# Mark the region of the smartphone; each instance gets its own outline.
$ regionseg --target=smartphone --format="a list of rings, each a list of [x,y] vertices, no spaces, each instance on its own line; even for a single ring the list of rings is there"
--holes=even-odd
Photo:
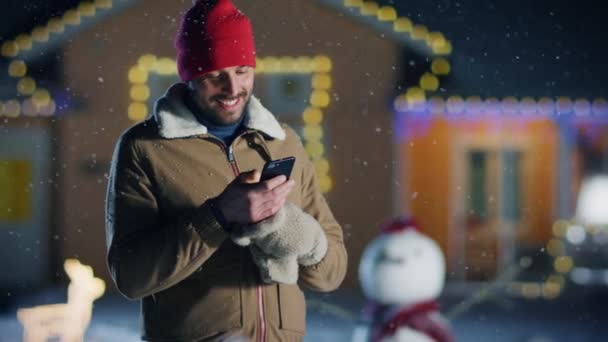
[[[295,157],[292,156],[272,161],[267,162],[264,166],[260,180],[260,182],[273,178],[280,175],[285,175],[289,180],[295,161]]]

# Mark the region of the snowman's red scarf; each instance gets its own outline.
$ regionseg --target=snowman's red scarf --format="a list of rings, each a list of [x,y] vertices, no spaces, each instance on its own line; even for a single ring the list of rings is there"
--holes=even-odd
[[[439,342],[445,342],[454,340],[445,330],[445,327],[441,327],[439,322],[430,319],[428,314],[439,311],[439,304],[435,301],[426,301],[396,312],[388,321],[382,322],[380,326],[374,331],[372,341],[377,342],[381,341],[383,338],[394,335],[399,327],[406,326],[429,336]],[[386,314],[390,307],[380,305],[376,303],[369,303],[367,310],[367,315],[371,315],[372,319],[376,320]]]

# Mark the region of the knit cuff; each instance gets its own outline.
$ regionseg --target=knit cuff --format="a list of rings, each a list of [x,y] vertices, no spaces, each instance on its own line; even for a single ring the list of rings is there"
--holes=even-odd
[[[226,232],[217,220],[215,216],[212,211],[209,201],[206,201],[197,209],[195,213],[190,219],[191,220],[190,224],[198,233],[203,239],[212,239],[212,241],[215,237],[224,239],[226,236]]]
[[[219,224],[223,229],[223,230],[229,234],[231,233],[231,226],[227,221],[225,217],[217,204],[217,197],[210,199],[209,202],[210,208],[213,215]]]

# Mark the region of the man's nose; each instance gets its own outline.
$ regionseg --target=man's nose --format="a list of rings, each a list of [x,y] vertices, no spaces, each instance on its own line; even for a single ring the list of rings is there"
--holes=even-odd
[[[230,95],[230,96],[235,97],[237,96],[239,91],[238,86],[238,82],[235,74],[228,73],[225,78],[224,83],[224,91]]]

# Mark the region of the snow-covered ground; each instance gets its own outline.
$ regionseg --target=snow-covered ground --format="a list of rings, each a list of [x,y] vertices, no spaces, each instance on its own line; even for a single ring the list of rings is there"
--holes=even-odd
[[[608,341],[608,293],[594,293],[578,290],[551,301],[514,299],[503,296],[493,296],[457,315],[452,321],[457,341],[526,342],[567,342]],[[308,313],[307,319],[308,331],[305,340],[319,342],[325,341],[332,342],[349,341],[364,301],[360,294],[353,291],[341,290],[330,294],[307,293]],[[117,295],[107,295],[96,303],[92,322],[87,333],[86,341],[97,342],[132,342],[139,341],[139,308],[137,303],[128,301]],[[21,341],[22,329],[15,315],[16,307],[14,303],[0,313],[0,341],[12,342]],[[65,294],[55,290],[49,290],[37,295],[25,297],[19,301],[23,306],[64,301]],[[443,311],[448,312],[465,298],[442,298]]]

